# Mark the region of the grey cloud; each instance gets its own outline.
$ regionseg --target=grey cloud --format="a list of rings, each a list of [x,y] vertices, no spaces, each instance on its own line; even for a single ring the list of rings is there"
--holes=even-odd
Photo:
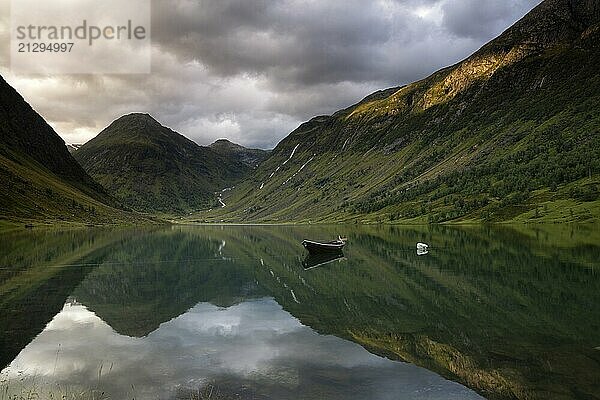
[[[163,51],[174,54],[182,61],[196,60],[205,65],[217,76],[231,76],[241,74],[257,74],[267,76],[273,85],[303,87],[344,82],[371,83],[387,86],[410,82],[464,57],[516,20],[537,2],[530,0],[510,0],[505,2],[468,0],[386,0],[367,2],[356,0],[305,1],[293,0],[252,1],[236,0],[191,2],[182,0],[172,2],[154,1],[153,37]],[[424,7],[439,7],[443,13],[443,24],[439,26],[429,20],[418,17],[414,11]]]
[[[137,111],[149,112],[164,124],[205,145],[223,136],[247,146],[272,147],[303,121],[315,115],[328,114],[354,103],[375,90],[403,84],[425,77],[436,70],[459,61],[516,20],[538,2],[530,0],[376,0],[372,1],[352,0],[153,0],[152,36],[153,44],[152,75],[113,75],[32,77],[12,75],[8,69],[8,59],[0,54],[0,72],[56,129],[68,142],[82,142],[89,139],[121,114]],[[6,18],[0,18],[0,50],[7,48]],[[0,7],[5,7],[9,0],[0,0]],[[57,6],[67,0],[55,0]],[[124,62],[116,58],[112,62]]]
[[[517,19],[524,15],[542,0],[506,0],[502,1],[490,0],[449,0],[443,5],[444,23],[450,32],[459,36],[475,38],[482,40],[488,40],[498,35]]]
[[[154,2],[153,38],[166,51],[172,52],[184,60],[196,59],[207,65],[213,73],[223,76],[245,73],[259,73],[305,84],[359,80],[372,69],[372,64],[383,56],[378,53],[378,45],[391,39],[391,21],[386,21],[374,2],[347,1],[303,2],[288,0],[256,3],[239,0],[220,2],[197,2],[191,7],[189,2],[176,2],[179,6],[158,2]],[[172,21],[183,21],[177,25]]]

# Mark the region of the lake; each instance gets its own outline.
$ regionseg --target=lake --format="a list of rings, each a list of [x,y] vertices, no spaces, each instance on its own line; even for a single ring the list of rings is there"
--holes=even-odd
[[[353,225],[349,226],[178,226],[139,228],[37,229],[0,233],[0,400],[9,399],[546,399],[600,399],[600,230],[595,226],[406,227]],[[300,243],[304,238],[330,240],[341,234],[349,238],[343,257],[308,257]],[[417,255],[416,242],[429,243],[429,254]]]

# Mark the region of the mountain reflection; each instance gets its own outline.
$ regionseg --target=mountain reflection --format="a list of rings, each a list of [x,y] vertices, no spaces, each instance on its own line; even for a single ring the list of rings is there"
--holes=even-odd
[[[125,368],[136,382],[137,398],[144,389],[148,397],[190,397],[188,391],[211,382],[238,392],[248,389],[250,398],[393,398],[450,398],[476,395],[415,367],[362,353],[361,348],[334,337],[317,335],[314,331],[355,342],[372,353],[421,366],[467,386],[491,399],[600,398],[600,309],[600,283],[597,278],[600,249],[594,231],[585,227],[528,229],[347,227],[349,241],[343,257],[324,260],[308,257],[300,245],[302,238],[335,236],[340,227],[222,227],[206,226],[143,230],[84,231],[63,236],[35,237],[28,258],[21,257],[27,245],[7,256],[1,306],[17,318],[0,322],[5,342],[24,347],[14,334],[32,321],[19,315],[43,314],[38,297],[49,296],[77,299],[62,310],[49,307],[45,314],[61,312],[13,362],[9,370],[38,367],[47,372],[59,351],[57,370],[78,364],[83,371],[66,371],[60,379],[66,386],[88,381],[86,376],[98,377],[98,368]],[[69,285],[40,277],[40,285],[11,286],[40,261],[58,266],[63,259],[80,266],[55,269],[62,274],[78,269]],[[126,396],[132,382],[119,381],[129,374],[112,374],[102,381],[106,388]],[[432,245],[427,257],[418,256],[413,248],[420,240]],[[48,321],[38,317],[28,331],[40,332]],[[63,240],[82,244],[70,248],[56,245]],[[67,329],[52,330],[63,321],[70,321]],[[27,299],[18,313],[13,301]],[[97,357],[85,346],[99,348]],[[355,366],[347,360],[362,360]]]

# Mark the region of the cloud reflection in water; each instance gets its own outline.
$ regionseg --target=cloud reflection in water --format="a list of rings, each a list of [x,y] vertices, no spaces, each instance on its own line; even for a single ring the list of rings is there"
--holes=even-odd
[[[39,336],[28,345],[3,373],[13,381],[23,378],[22,385],[35,384],[42,387],[80,389],[96,388],[107,393],[113,398],[124,398],[134,395],[136,399],[172,398],[186,388],[195,389],[210,384],[231,389],[248,388],[259,398],[398,399],[459,399],[480,398],[476,393],[460,385],[446,380],[431,372],[413,365],[391,361],[371,354],[357,344],[332,336],[324,336],[303,325],[272,299],[267,298],[245,302],[228,308],[221,308],[208,303],[200,303],[181,316],[162,324],[157,330],[142,338],[127,337],[119,334],[83,305],[68,303]]]

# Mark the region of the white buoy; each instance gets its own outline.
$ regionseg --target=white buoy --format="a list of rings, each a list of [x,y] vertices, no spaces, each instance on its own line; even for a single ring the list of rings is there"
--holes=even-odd
[[[428,254],[428,247],[430,247],[426,244],[420,242],[416,244],[417,254],[419,256]]]

